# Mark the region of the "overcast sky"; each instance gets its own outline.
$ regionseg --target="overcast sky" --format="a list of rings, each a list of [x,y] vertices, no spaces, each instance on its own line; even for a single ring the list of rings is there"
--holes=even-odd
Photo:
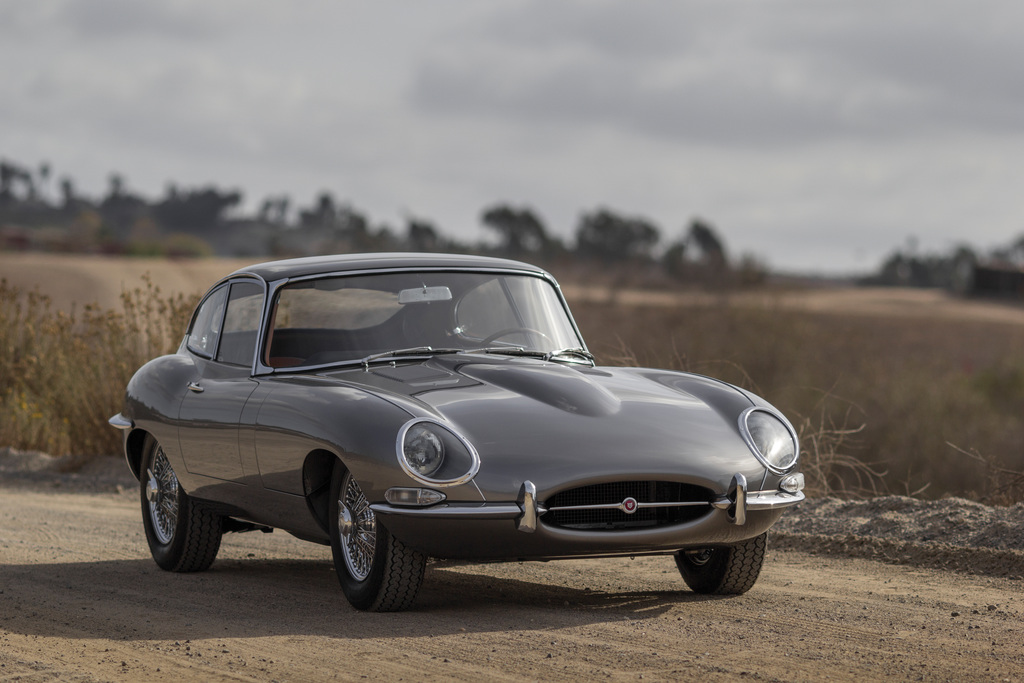
[[[496,1],[168,0],[0,1],[0,157],[32,166],[49,161],[55,177],[71,176],[82,193],[101,197],[113,170],[124,176],[129,190],[156,199],[171,181],[186,189],[209,183],[242,190],[251,208],[267,195],[288,193],[294,205],[309,206],[322,190],[397,229],[409,214],[432,221],[445,233],[474,241],[485,236],[478,214],[496,201],[534,208],[552,232],[571,239],[580,213],[602,207],[652,220],[670,242],[698,215],[717,227],[732,255],[751,254],[777,269],[836,273],[875,269],[886,254],[914,239],[921,251],[945,251],[962,241],[983,249],[1009,242],[1024,231],[1024,2],[859,0]]]

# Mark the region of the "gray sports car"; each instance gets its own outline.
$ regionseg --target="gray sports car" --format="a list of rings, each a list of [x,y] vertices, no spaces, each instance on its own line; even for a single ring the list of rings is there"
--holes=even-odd
[[[553,277],[537,267],[515,261],[455,255],[375,254],[307,258],[266,263],[238,270],[215,285],[200,302],[177,353],[155,359],[139,369],[128,385],[123,410],[109,421],[123,432],[127,464],[140,483],[143,524],[152,556],[162,569],[181,572],[206,570],[215,560],[223,532],[282,529],[302,539],[331,546],[340,586],[353,606],[376,611],[404,610],[414,602],[428,557],[490,561],[671,554],[689,588],[701,593],[740,594],[754,585],[765,556],[767,531],[787,507],[803,500],[798,440],[791,423],[770,404],[743,389],[703,376],[655,369],[596,367]]]

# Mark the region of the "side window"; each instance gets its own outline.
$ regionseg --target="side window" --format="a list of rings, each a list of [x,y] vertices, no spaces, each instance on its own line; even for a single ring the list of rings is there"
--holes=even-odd
[[[253,361],[263,301],[263,288],[255,282],[236,282],[231,285],[217,357],[217,361],[250,367]]]
[[[502,286],[500,280],[496,278],[485,283],[466,294],[459,304],[457,318],[461,333],[471,338],[482,339],[495,332],[503,329],[521,327]]]
[[[218,341],[224,316],[224,310],[228,292],[228,285],[219,288],[204,300],[197,311],[189,335],[187,345],[191,351],[208,358],[212,357]]]

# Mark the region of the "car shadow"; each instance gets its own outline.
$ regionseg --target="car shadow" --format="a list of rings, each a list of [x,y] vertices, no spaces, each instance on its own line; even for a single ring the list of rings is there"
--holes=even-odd
[[[538,630],[655,617],[684,604],[718,599],[681,590],[588,590],[487,574],[486,565],[460,566],[458,571],[432,566],[417,599],[409,611],[384,614],[361,612],[347,604],[329,560],[219,560],[207,572],[183,574],[162,571],[149,559],[17,565],[0,565],[0,627],[10,632],[72,639],[177,640],[217,637],[243,638],[288,635],[308,635],[339,638],[383,638],[508,630]]]

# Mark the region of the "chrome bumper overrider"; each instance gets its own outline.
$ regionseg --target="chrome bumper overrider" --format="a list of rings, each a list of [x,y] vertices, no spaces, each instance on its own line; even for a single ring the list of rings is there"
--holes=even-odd
[[[480,504],[458,504],[448,503],[427,507],[400,507],[382,503],[370,505],[376,514],[406,516],[422,518],[501,519],[514,519],[518,530],[525,533],[534,533],[537,529],[538,519],[550,510],[537,501],[536,486],[527,479],[521,486],[516,503]],[[633,501],[631,508],[660,507],[707,506],[727,512],[729,521],[736,525],[744,525],[749,511],[769,511],[798,504],[806,498],[802,491],[791,493],[779,490],[748,491],[746,478],[738,472],[733,478],[727,493],[712,501],[692,501],[648,503]],[[550,509],[623,509],[625,502],[617,504],[569,506]]]

